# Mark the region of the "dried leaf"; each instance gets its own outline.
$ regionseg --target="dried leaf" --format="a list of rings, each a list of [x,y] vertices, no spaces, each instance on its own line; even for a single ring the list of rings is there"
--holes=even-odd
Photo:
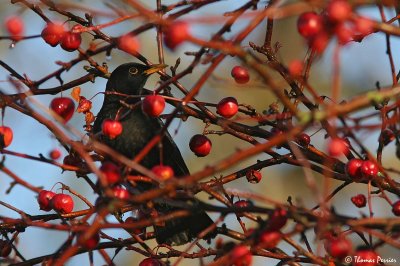
[[[94,123],[95,117],[92,112],[88,111],[90,112],[86,112],[85,116],[85,120],[87,125],[92,123],[93,121]]]
[[[91,101],[86,99],[85,97],[81,96],[80,96],[79,100],[79,104],[77,110],[78,113],[85,113],[90,111],[92,107],[92,103]]]
[[[74,87],[71,93],[72,98],[76,101],[79,102],[80,100],[80,95],[81,89],[78,85],[77,87]]]

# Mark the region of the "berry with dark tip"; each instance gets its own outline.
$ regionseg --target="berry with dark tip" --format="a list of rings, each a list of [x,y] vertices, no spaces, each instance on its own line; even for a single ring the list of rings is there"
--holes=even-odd
[[[347,164],[346,165],[346,172],[350,177],[353,181],[358,182],[362,180],[363,178],[361,171],[361,165],[363,164],[363,160],[355,158],[350,160],[349,160]]]
[[[195,153],[196,156],[201,157],[207,156],[210,153],[212,145],[211,141],[205,136],[200,134],[196,134],[190,139],[189,146],[191,151]]]
[[[38,197],[37,199],[39,204],[40,210],[46,211],[50,211],[52,208],[51,203],[50,205],[51,199],[57,194],[53,192],[46,190],[41,190],[38,195]]]

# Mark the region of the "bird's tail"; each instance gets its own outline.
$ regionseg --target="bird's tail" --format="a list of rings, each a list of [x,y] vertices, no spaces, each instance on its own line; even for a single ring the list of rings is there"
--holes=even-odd
[[[193,212],[193,214],[189,216],[168,220],[162,225],[154,225],[156,239],[159,244],[167,244],[173,246],[186,244],[198,236],[202,232],[213,224],[213,220],[209,217],[207,213],[201,210],[202,211]],[[174,210],[178,210],[179,208],[168,206],[167,204],[157,205],[156,209],[162,213],[170,212]],[[213,231],[205,236],[205,238],[210,238],[214,236]]]

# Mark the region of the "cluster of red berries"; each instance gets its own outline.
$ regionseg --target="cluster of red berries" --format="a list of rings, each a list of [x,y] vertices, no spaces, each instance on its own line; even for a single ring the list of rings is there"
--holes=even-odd
[[[74,32],[82,26],[80,25],[75,25],[70,31],[66,30],[63,24],[57,23],[53,23],[49,22],[44,28],[41,33],[41,36],[45,42],[54,47],[59,44],[65,50],[70,52],[74,51],[79,48],[82,41],[81,34]],[[21,40],[23,36],[24,30],[24,23],[20,17],[16,16],[12,16],[6,19],[5,24],[6,29],[10,35],[12,40],[17,41]]]
[[[283,236],[280,230],[287,222],[287,213],[285,209],[276,208],[270,215],[268,220],[268,224],[265,230],[258,235],[256,241],[257,247],[265,249],[272,249],[276,247],[282,238]],[[233,265],[238,266],[247,266],[251,265],[252,261],[252,254],[248,247],[244,245],[238,245],[232,249],[230,255],[230,259]],[[234,207],[243,208],[251,206],[251,202],[246,200],[239,200],[234,203]],[[239,217],[244,215],[244,213],[236,213]]]
[[[162,96],[158,95],[149,95],[144,98],[142,102],[142,111],[146,114],[152,117],[158,117],[164,111],[165,107],[165,100]],[[117,120],[111,119],[105,119],[102,124],[102,133],[111,139],[118,137],[123,131],[123,127],[121,123]]]
[[[370,160],[364,160],[366,161],[359,159],[355,158],[350,160],[349,161],[346,165],[346,173],[351,177],[353,181],[358,182],[365,180],[371,180],[377,177],[379,170],[378,165],[374,162]]]
[[[61,214],[67,214],[72,212],[74,206],[74,202],[71,196],[63,193],[57,193],[57,194],[51,191],[45,190],[41,190],[39,193],[38,198],[38,202],[41,210],[46,211],[48,211],[52,210],[52,209]]]
[[[113,196],[118,199],[125,200],[129,199],[130,195],[129,191],[127,190],[123,187],[118,184],[121,183],[122,179],[122,175],[121,168],[117,165],[109,161],[104,161],[99,169],[105,177],[108,185],[113,186],[112,188]]]
[[[358,40],[371,33],[372,33],[374,25],[372,21],[366,18],[357,16],[353,16],[352,6],[350,5],[349,1],[343,0],[332,0],[328,2],[325,10],[320,14],[313,12],[306,12],[300,15],[297,22],[298,31],[308,42],[310,47],[317,52],[323,52],[332,36],[336,36],[340,44],[345,44],[352,40]]]
[[[353,251],[353,246],[351,241],[346,237],[342,235],[338,236],[333,236],[331,233],[327,238],[324,244],[326,250],[329,255],[333,258],[341,261],[348,256],[351,256],[358,259],[354,260],[352,265],[357,266],[374,266],[379,265],[378,254],[374,250],[366,248],[360,249]]]
[[[53,47],[57,46],[58,44],[66,51],[71,52],[76,50],[80,47],[82,40],[81,33],[77,31],[83,26],[79,25],[75,25],[70,31],[66,30],[63,24],[57,23],[53,23],[49,22],[42,31],[41,36],[46,43]]]

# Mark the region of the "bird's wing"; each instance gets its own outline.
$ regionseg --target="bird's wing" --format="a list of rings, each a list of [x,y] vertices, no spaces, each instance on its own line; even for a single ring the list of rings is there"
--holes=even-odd
[[[185,176],[190,174],[190,173],[182,156],[179,149],[173,139],[171,135],[167,131],[164,136],[162,141],[164,158],[163,157],[164,164],[171,166],[174,170],[176,176]],[[160,119],[157,119],[158,126],[161,128],[165,125],[164,124]]]

